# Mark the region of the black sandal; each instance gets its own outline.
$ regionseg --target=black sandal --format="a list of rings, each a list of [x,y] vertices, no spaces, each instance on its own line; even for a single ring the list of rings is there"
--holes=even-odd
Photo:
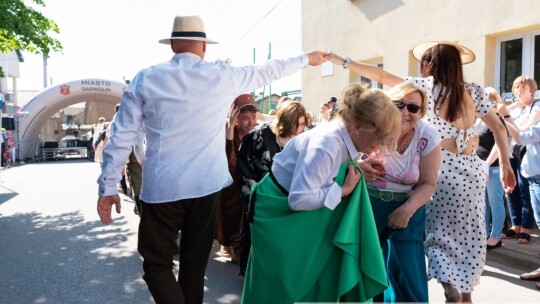
[[[519,235],[518,234],[515,230],[514,230],[510,228],[511,229],[509,229],[504,233],[503,234],[503,238],[513,238]]]
[[[530,234],[526,233],[520,233],[519,236],[518,243],[521,244],[529,244],[530,240]]]

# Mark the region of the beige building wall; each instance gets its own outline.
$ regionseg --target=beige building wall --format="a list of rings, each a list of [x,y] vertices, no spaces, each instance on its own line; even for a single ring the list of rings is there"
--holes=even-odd
[[[458,42],[473,50],[476,55],[476,61],[463,67],[466,80],[485,86],[497,86],[496,72],[498,68],[497,47],[496,38],[540,30],[540,2],[536,0],[521,0],[517,1],[501,0],[369,0],[302,0],[302,49],[307,50],[331,50],[343,56],[348,56],[353,60],[377,64],[383,63],[386,71],[402,76],[418,76],[418,62],[412,57],[411,50],[416,44],[428,40],[450,40]],[[334,66],[332,75],[322,76],[324,70],[327,74],[329,66],[304,69],[302,79],[303,99],[309,109],[313,111],[317,109],[319,103],[334,95],[340,99],[342,89],[348,84],[358,81],[358,76],[339,66]]]

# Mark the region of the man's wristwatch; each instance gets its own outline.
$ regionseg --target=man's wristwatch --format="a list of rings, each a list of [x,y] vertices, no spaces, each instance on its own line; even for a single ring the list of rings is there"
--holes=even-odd
[[[344,69],[347,69],[349,64],[351,61],[350,57],[345,57],[342,65]]]

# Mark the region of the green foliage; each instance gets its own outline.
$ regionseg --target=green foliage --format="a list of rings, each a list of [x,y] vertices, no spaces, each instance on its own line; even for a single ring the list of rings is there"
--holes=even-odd
[[[40,53],[48,56],[51,51],[61,51],[62,47],[61,43],[47,34],[51,32],[59,33],[60,31],[57,24],[29,6],[25,5],[24,0],[0,0],[0,53],[7,53],[18,49],[28,51],[36,54]],[[29,0],[40,6],[45,7],[44,0]],[[2,70],[0,69],[0,77],[4,77]]]

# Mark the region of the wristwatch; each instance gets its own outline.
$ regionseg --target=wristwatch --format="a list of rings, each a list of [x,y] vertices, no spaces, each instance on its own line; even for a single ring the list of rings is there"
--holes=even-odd
[[[347,69],[349,64],[351,61],[350,57],[345,57],[342,65],[344,69]]]

